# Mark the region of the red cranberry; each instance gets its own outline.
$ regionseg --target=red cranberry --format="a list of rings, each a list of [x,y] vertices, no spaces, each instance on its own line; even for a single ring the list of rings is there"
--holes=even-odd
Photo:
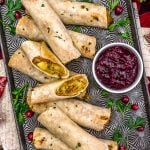
[[[138,110],[139,108],[138,104],[134,104],[131,106],[132,110]]]
[[[34,112],[30,110],[26,112],[25,115],[27,118],[31,118],[34,114]]]
[[[126,150],[126,147],[125,146],[121,146],[120,145],[119,150]]]
[[[123,7],[120,5],[118,5],[115,9],[115,14],[117,15],[121,15],[123,11]]]
[[[0,5],[3,5],[5,2],[5,0],[0,0]]]
[[[33,141],[33,132],[30,132],[28,135],[28,139],[29,141]]]
[[[126,104],[129,102],[129,97],[127,95],[123,95],[125,96],[122,96],[122,101],[125,105]]]
[[[136,129],[140,132],[143,132],[144,131],[144,127],[142,126]]]
[[[20,11],[16,11],[15,13],[15,17],[16,19],[20,19],[22,16],[22,15]]]

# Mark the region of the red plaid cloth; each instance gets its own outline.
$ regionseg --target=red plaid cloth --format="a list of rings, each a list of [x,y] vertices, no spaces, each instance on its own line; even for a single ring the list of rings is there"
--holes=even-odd
[[[0,50],[0,61],[2,58],[2,54]]]
[[[139,14],[140,12],[140,17],[141,27],[145,27],[150,28],[150,4],[149,0],[146,0],[148,1],[144,3],[140,3],[140,0],[133,0],[131,1],[136,2],[138,8]]]

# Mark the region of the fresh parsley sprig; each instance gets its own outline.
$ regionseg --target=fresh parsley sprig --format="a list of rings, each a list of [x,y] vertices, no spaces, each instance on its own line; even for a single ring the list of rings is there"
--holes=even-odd
[[[123,140],[123,136],[119,127],[117,127],[114,131],[114,133],[112,139],[118,143],[118,144]]]
[[[110,98],[110,99],[107,100],[106,104],[108,108],[114,109],[118,112],[121,113],[123,119],[125,114],[125,113],[130,110],[132,105],[129,103],[130,104],[125,104],[120,100],[122,99],[118,99],[116,102],[115,100]]]
[[[127,27],[130,23],[130,22],[129,18],[125,17],[125,18],[117,20],[117,21],[109,26],[108,29],[111,33],[112,32],[117,28],[121,28],[120,27],[122,28],[123,32],[119,32],[119,35],[124,39],[129,40],[127,41],[132,42],[132,36],[130,32]]]
[[[120,1],[118,0],[108,0],[109,8],[110,11],[114,10],[118,5]]]
[[[110,96],[109,95],[109,92],[105,91],[107,90],[102,90],[101,92],[101,96],[106,97]]]
[[[133,131],[133,130],[145,125],[146,121],[145,118],[139,117],[138,116],[135,120],[134,118],[130,116],[130,118],[128,120],[127,125],[128,129],[126,134],[127,135],[123,136],[121,130],[119,126],[116,128],[114,133],[112,139],[118,143],[118,145],[121,141],[125,141],[126,142],[127,150],[128,148],[128,134]]]
[[[22,0],[15,0],[17,1],[11,0],[7,0],[7,4],[8,10],[6,14],[6,17],[9,17],[11,23],[14,23],[15,19],[15,12],[20,9],[21,9],[22,6],[21,1]]]
[[[15,18],[15,12],[21,9],[22,7],[21,0],[15,0],[17,1],[11,0],[7,0],[6,4],[7,6],[7,12],[4,16],[4,18],[7,18],[5,19],[9,18],[10,21],[7,23],[6,23],[2,21],[0,21],[4,29],[8,28],[11,34],[14,35],[15,33],[15,29],[16,31],[14,24],[16,19]]]
[[[16,88],[12,91],[13,100],[13,104],[16,114],[16,115],[19,125],[22,125],[23,124],[25,120],[24,113],[29,109],[27,104],[25,103],[25,99],[28,86],[28,83],[24,84],[22,87]]]
[[[130,32],[129,32],[127,28],[126,31],[122,33],[119,33],[120,36],[124,39],[129,40],[127,41],[132,42],[132,36]]]
[[[135,119],[132,118],[134,117],[130,117],[128,120],[127,127],[128,125],[129,130],[137,129],[138,128],[144,125],[146,122],[145,118],[139,117],[138,117]]]
[[[124,27],[128,25],[129,25],[130,21],[129,18],[125,17],[125,18],[117,20],[115,23],[111,24],[108,28],[108,30],[112,32],[113,31],[118,27]]]

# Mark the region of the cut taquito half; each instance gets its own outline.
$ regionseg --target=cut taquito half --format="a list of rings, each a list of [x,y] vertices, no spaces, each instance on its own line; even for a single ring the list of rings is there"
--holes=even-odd
[[[49,83],[56,80],[56,78],[51,78],[53,77],[48,76],[35,68],[31,63],[30,61],[24,52],[20,47],[10,58],[8,65],[10,67],[18,71],[19,71],[24,74],[27,75],[32,78],[42,83]]]
[[[30,99],[30,95],[28,95],[27,98],[27,102],[31,110],[36,113],[42,113],[48,109],[49,107],[57,105],[55,106],[57,106],[71,119],[79,125],[83,127],[90,128],[99,131],[104,129],[108,123],[110,119],[111,115],[111,109],[100,107],[86,103],[87,102],[80,101],[76,99],[64,100],[57,101],[55,102],[51,102],[36,104],[32,104]]]
[[[31,93],[31,103],[35,104],[36,103],[40,103],[54,101],[62,99],[77,97],[78,96],[85,92],[86,89],[88,85],[88,80],[86,75],[84,74],[78,74],[66,79],[60,80],[49,84],[45,84],[38,86],[34,88],[32,88]]]
[[[109,12],[106,7],[100,4],[89,3],[83,2],[79,2],[65,1],[65,2],[60,0],[54,1],[56,0],[47,0],[50,5],[55,11],[59,16],[64,23],[67,24],[83,25],[90,26],[98,27],[107,29],[111,22],[112,22],[112,18]]]
[[[67,146],[67,145],[51,134],[48,130],[41,128],[35,128],[34,132],[33,133],[33,143],[36,149],[45,150],[73,150]]]
[[[105,142],[105,140],[98,139],[85,131],[74,122],[57,106],[52,106],[54,107],[51,107],[46,111],[39,115],[38,120],[41,124],[45,127],[54,135],[65,143],[73,149],[86,150],[117,150],[118,148],[117,143],[112,141],[110,142]]]
[[[92,59],[94,57],[96,50],[96,38],[94,36],[90,36],[85,34],[80,33],[69,30],[68,31],[68,32],[72,39],[74,45],[80,52],[82,56]],[[22,36],[28,39],[35,41],[46,41],[43,35],[36,25],[31,17],[26,15],[27,16],[24,16],[19,20],[17,25],[16,28],[16,34],[20,36]]]
[[[80,57],[81,55],[77,48],[74,46],[71,38],[67,31],[67,30],[62,22],[58,16],[48,3],[46,0],[22,0],[22,3],[27,10],[30,14],[34,21],[37,25],[49,45],[58,58],[62,61],[63,64],[65,64],[71,61]]]
[[[42,72],[51,77],[60,78],[68,78],[69,76],[69,71],[60,61],[50,50],[44,42],[26,41],[24,42],[23,42],[21,46],[23,50],[26,54],[29,59],[34,67],[35,67]]]

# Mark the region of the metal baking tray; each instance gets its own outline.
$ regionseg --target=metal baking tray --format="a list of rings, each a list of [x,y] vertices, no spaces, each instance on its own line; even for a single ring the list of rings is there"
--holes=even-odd
[[[149,150],[150,148],[150,103],[146,86],[146,78],[145,72],[140,83],[136,88],[126,94],[131,98],[133,102],[138,102],[140,109],[140,113],[136,113],[130,112],[125,115],[125,121],[129,115],[133,115],[137,116],[138,114],[142,114],[142,117],[146,118],[147,122],[145,126],[145,130],[143,133],[133,132],[129,135],[129,150]],[[132,36],[134,45],[128,42],[128,41],[123,39],[114,32],[110,32],[107,30],[100,29],[95,27],[81,27],[81,32],[90,35],[94,35],[97,39],[97,50],[106,45],[113,42],[122,42],[127,43],[131,45],[136,48],[141,55],[141,50],[136,23],[135,16],[133,9],[133,6],[131,0],[121,0],[120,3],[122,4],[124,11],[122,15],[118,17],[120,18],[125,17],[129,17],[130,21],[131,21],[130,25],[130,29]],[[18,87],[27,82],[32,86],[35,86],[37,82],[34,80],[26,76],[15,70],[11,70],[8,66],[9,57],[19,48],[22,42],[27,39],[16,36],[12,36],[6,28],[5,32],[0,24],[0,40],[1,44],[0,44],[4,59],[6,71],[9,83],[9,87],[10,93],[16,87]],[[91,68],[92,60],[84,58],[80,58],[75,60],[67,65],[70,70],[80,73],[86,73],[89,79],[90,84],[88,88],[89,94],[92,95],[92,99],[91,103],[100,106],[106,106],[106,98],[102,97],[101,94],[102,89],[100,89],[94,80],[91,72],[92,72]],[[34,128],[40,124],[37,121],[37,116],[35,115],[30,119],[26,119],[26,120],[23,126],[19,126],[16,120],[16,125],[18,133],[18,137],[20,141],[20,145],[21,149],[26,150],[34,150],[34,146],[33,146],[32,142],[28,141],[27,137],[28,133],[33,132]],[[111,121],[105,130],[98,132],[90,129],[86,129],[86,131],[95,136],[99,138],[111,139],[114,132],[114,129],[118,123],[117,112],[113,112]],[[0,19],[2,19],[7,10],[5,5],[1,7],[1,15]],[[94,0],[95,3],[101,3],[108,7],[108,2],[105,0]],[[111,97],[116,98],[120,96],[116,94],[111,94]],[[67,26],[67,28],[72,29],[74,26]],[[127,129],[123,128],[124,135]],[[121,124],[122,128],[125,124]],[[15,117],[15,110],[14,115]],[[4,20],[7,21],[9,20]]]

